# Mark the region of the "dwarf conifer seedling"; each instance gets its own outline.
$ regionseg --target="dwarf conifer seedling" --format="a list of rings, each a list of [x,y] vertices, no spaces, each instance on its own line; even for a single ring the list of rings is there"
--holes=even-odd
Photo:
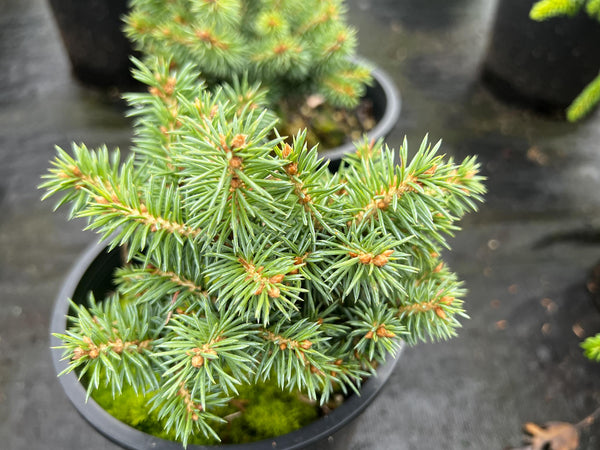
[[[157,60],[150,67],[138,62],[135,76],[149,87],[149,92],[127,95],[136,124],[132,151],[121,161],[120,153],[73,144],[72,154],[60,149],[45,180],[46,197],[63,193],[59,204],[71,204],[71,216],[88,218],[90,228],[109,238],[112,246],[126,245],[129,262],[116,272],[117,290],[106,299],[90,299],[88,305],[74,305],[70,328],[60,336],[70,371],[76,370],[89,379],[88,391],[97,388],[103,372],[115,393],[126,383],[150,395],[152,407],[185,445],[193,432],[214,435],[211,424],[221,420],[213,411],[234,396],[240,383],[275,379],[283,389],[300,389],[308,396],[325,402],[335,389],[358,390],[360,382],[403,343],[451,338],[461,323],[465,290],[439,256],[462,214],[475,209],[485,191],[475,158],[470,157],[459,163],[438,154],[439,144],[432,146],[425,140],[410,160],[406,141],[396,153],[380,142],[361,142],[334,175],[300,132],[289,145],[273,132],[274,117],[263,105],[265,96],[246,83],[210,91],[197,84],[198,74],[191,65],[176,66]]]

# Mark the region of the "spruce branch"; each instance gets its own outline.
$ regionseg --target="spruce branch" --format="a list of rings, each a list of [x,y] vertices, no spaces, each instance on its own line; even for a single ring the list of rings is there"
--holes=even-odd
[[[595,361],[600,362],[600,334],[595,334],[597,335],[589,337],[580,345],[584,349],[584,353],[587,358]]]
[[[69,365],[61,374],[77,370],[79,378],[86,376],[89,380],[87,387],[87,395],[99,387],[101,378],[105,379],[107,384],[111,386],[113,395],[121,391],[125,379],[136,391],[146,392],[157,386],[157,380],[154,372],[155,368],[152,358],[153,347],[157,337],[152,328],[152,322],[155,318],[151,308],[138,308],[116,295],[108,298],[97,304],[91,293],[87,309],[71,302],[71,306],[76,315],[68,318],[72,324],[65,334],[53,334],[64,344],[56,348],[64,349],[64,359],[69,359]]]
[[[586,2],[586,0],[540,0],[533,5],[530,11],[530,16],[533,20],[540,21],[546,20],[550,18],[567,15],[568,16],[573,16],[579,12]]]
[[[390,303],[396,308],[396,313],[408,334],[404,337],[408,342],[413,344],[419,341],[446,339],[456,336],[456,329],[461,326],[459,318],[468,318],[464,310],[462,298],[466,292],[454,273],[450,272],[446,266],[440,263],[432,271],[424,273],[407,286],[406,294],[393,299]]]
[[[370,361],[385,361],[387,352],[393,354],[399,349],[400,342],[397,338],[407,333],[404,328],[393,309],[384,304],[377,302],[360,302],[357,307],[348,309],[348,314],[350,319],[348,323],[352,330],[349,337],[355,338],[357,342],[354,347],[355,352],[359,355],[363,355]]]
[[[153,410],[158,410],[158,418],[163,421],[167,430],[174,431],[176,438],[180,440],[185,448],[191,435],[201,434],[208,438],[220,439],[211,426],[211,423],[218,422],[224,422],[224,419],[205,409],[197,398],[193,396],[190,390],[182,384],[174,395],[166,396],[161,390],[157,390],[151,400],[150,405]],[[206,404],[215,409],[223,407],[227,402],[229,398],[223,396],[222,392],[215,392],[211,391],[206,394],[205,399]]]
[[[581,119],[590,113],[593,109],[600,101],[600,74],[595,79],[590,82],[567,109],[567,119],[571,122],[575,122]],[[599,21],[600,19],[600,10],[599,11]],[[600,2],[598,7],[600,8]]]
[[[265,239],[254,243],[251,239],[244,242],[244,246],[239,253],[222,252],[214,255],[216,262],[206,269],[205,275],[210,281],[209,293],[218,293],[218,306],[220,310],[233,308],[240,315],[249,320],[253,319],[264,324],[269,323],[271,311],[276,310],[289,317],[290,312],[299,308],[296,304],[301,302],[300,294],[305,290],[300,287],[301,275],[293,273],[297,267],[293,258],[280,253],[278,244],[273,244]]]
[[[255,326],[242,320],[233,314],[219,314],[206,308],[201,314],[174,314],[167,326],[168,333],[157,345],[156,358],[160,359],[165,369],[161,377],[166,380],[160,389],[166,397],[176,394],[181,386],[188,388],[193,397],[198,396],[203,409],[206,409],[206,394],[213,386],[225,394],[236,393],[236,386],[243,382],[247,382],[254,366],[253,348],[259,344],[251,336]]]
[[[267,379],[271,376],[275,376],[280,387],[290,390],[296,388],[306,392],[312,400],[317,398],[317,393],[321,391],[320,387],[323,383],[323,378],[327,378],[329,372],[336,371],[335,361],[318,350],[319,345],[328,339],[319,331],[319,324],[305,319],[301,319],[291,323],[280,322],[267,329],[263,328],[261,335],[265,342],[265,349],[260,353],[264,355],[257,368],[257,376],[261,379]]]

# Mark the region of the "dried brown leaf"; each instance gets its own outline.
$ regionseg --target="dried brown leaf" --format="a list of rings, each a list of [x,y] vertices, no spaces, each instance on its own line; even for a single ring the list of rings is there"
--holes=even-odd
[[[564,422],[548,422],[543,428],[533,423],[526,423],[524,427],[525,431],[531,435],[530,440],[531,450],[576,450],[579,445],[579,433],[576,427],[572,424]]]

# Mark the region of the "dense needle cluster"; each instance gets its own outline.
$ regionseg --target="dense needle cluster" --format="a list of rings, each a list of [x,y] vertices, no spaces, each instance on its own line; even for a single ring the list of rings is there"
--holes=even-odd
[[[411,160],[405,141],[397,153],[380,142],[362,142],[333,175],[315,149],[306,147],[302,132],[289,144],[277,135],[272,114],[263,108],[264,94],[245,83],[212,92],[197,84],[198,74],[189,64],[174,70],[168,62],[155,61],[150,67],[138,62],[135,76],[149,87],[148,92],[127,95],[132,116],[136,118],[134,146],[122,162],[119,153],[73,145],[72,154],[60,149],[43,185],[49,196],[63,192],[60,204],[71,203],[74,217],[88,217],[90,228],[109,238],[113,246],[126,245],[130,262],[116,272],[117,292],[86,307],[73,305],[75,316],[67,333],[60,336],[70,368],[90,378],[89,391],[97,387],[104,372],[115,393],[126,383],[153,395],[152,404],[185,445],[191,433],[214,434],[210,424],[221,419],[213,411],[236,394],[238,384],[274,378],[284,390],[298,388],[311,397],[324,401],[336,390],[353,389],[404,342],[451,338],[463,316],[464,288],[440,258],[447,237],[457,230],[456,220],[475,207],[485,190],[474,157],[458,163],[437,154],[439,144],[431,147],[425,139]]]

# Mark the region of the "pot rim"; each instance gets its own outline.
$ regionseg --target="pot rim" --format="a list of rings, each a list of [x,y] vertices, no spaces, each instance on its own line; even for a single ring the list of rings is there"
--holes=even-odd
[[[363,97],[369,97],[368,91],[379,87],[384,95],[386,102],[383,114],[381,118],[374,127],[366,133],[369,140],[377,140],[388,135],[395,126],[397,124],[401,109],[401,99],[399,91],[392,79],[385,71],[367,59],[362,57],[357,57],[352,59],[366,65],[371,68],[371,73],[374,82],[372,86],[367,86],[367,94]],[[343,156],[356,150],[355,146],[353,142],[349,142],[342,145],[329,149],[323,150],[320,155],[332,161],[336,160],[340,160]]]
[[[198,445],[188,445],[187,450],[261,450],[274,449],[297,450],[327,438],[357,417],[374,399],[392,373],[405,346],[403,344],[395,355],[377,369],[376,375],[369,377],[360,387],[361,396],[351,393],[337,409],[306,426],[287,434],[268,439],[242,444]],[[134,450],[154,449],[167,450],[179,450],[183,448],[181,443],[167,440],[142,432],[116,419],[103,409],[90,396],[86,401],[86,391],[74,371],[57,377],[67,396],[82,417],[99,432],[110,440],[127,449]],[[64,333],[67,325],[67,316],[69,308],[69,298],[72,298],[78,284],[92,263],[109,245],[106,239],[88,247],[75,263],[69,272],[56,299],[52,312],[50,326],[50,339],[52,360],[57,375],[68,367],[68,361],[62,359],[62,350],[57,348],[62,342],[52,333]]]

